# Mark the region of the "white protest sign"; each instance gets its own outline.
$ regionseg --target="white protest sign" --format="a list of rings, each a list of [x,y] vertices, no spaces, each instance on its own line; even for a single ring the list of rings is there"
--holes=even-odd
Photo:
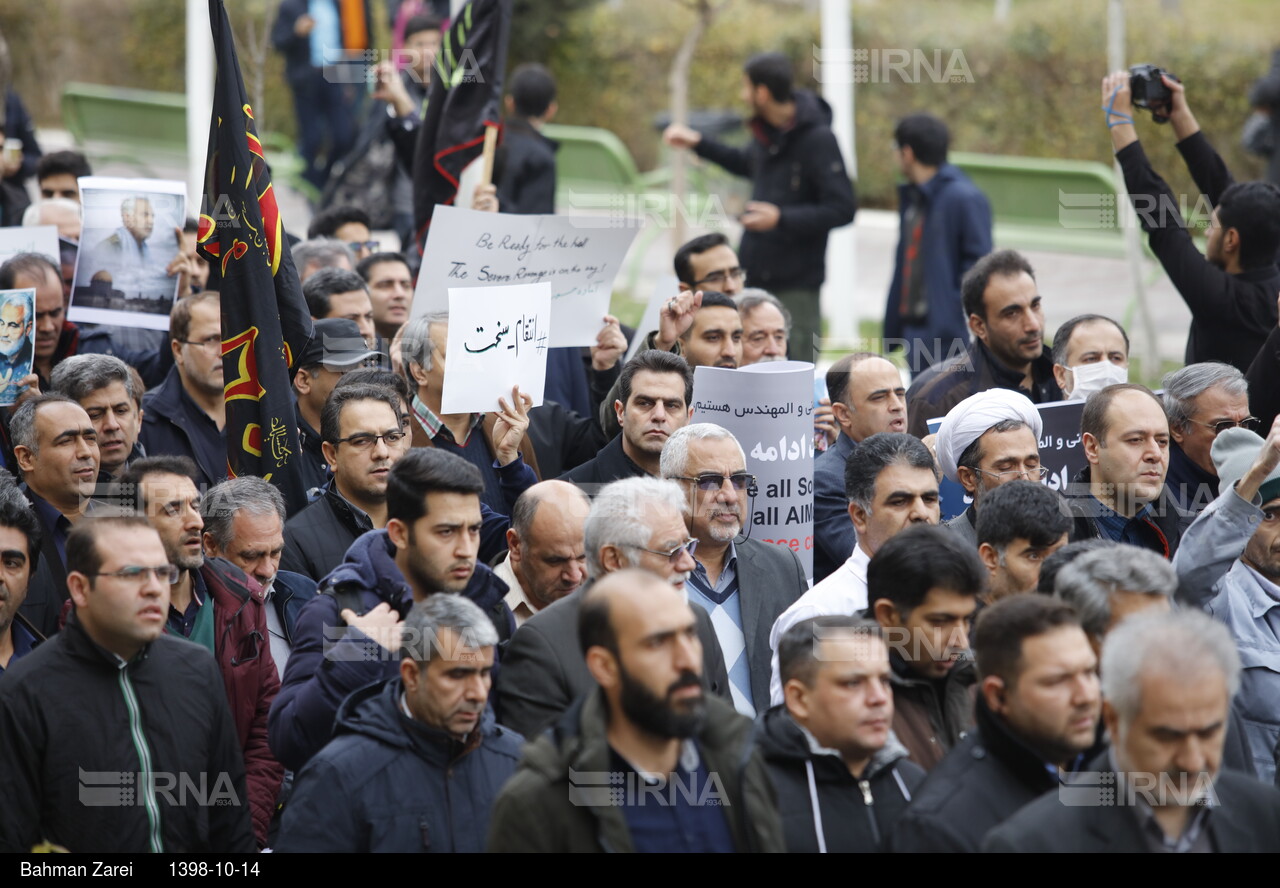
[[[636,329],[622,364],[625,365],[641,348],[649,333],[658,329],[659,321],[662,309],[667,301],[679,295],[678,280],[673,276],[668,275],[659,278],[649,302]]]
[[[57,226],[48,225],[44,226],[0,228],[0,265],[17,254],[27,252],[34,252],[50,258],[57,264],[60,260],[60,251]]]
[[[511,403],[513,386],[519,385],[522,392],[533,398],[532,407],[543,404],[550,325],[552,292],[547,283],[516,286],[495,286],[465,289],[451,288],[448,293],[449,319],[441,409],[444,414],[483,412],[497,410],[499,396]]]
[[[490,213],[437,205],[433,215],[412,308],[413,318],[448,309],[450,289],[548,282],[552,293],[551,339],[548,346],[594,346],[604,316],[608,313],[613,282],[639,228],[626,220]]]
[[[760,363],[735,370],[703,366],[695,368],[693,422],[712,422],[732,432],[745,452],[748,471],[756,476],[759,493],[750,509],[744,532],[750,531],[750,538],[790,548],[800,559],[808,578],[813,576],[813,363],[785,361]]]

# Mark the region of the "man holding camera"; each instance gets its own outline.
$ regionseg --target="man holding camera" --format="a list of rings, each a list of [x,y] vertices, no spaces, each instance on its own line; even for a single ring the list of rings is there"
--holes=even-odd
[[[1193,314],[1184,362],[1222,361],[1245,371],[1277,322],[1276,292],[1280,289],[1280,272],[1275,263],[1280,240],[1280,188],[1265,182],[1235,183],[1224,162],[1204,137],[1188,105],[1183,85],[1168,73],[1147,65],[1109,74],[1102,82],[1102,106],[1114,149],[1142,227],[1148,232],[1151,248]],[[1134,105],[1150,110],[1156,123],[1170,122],[1180,151],[1195,182],[1212,206],[1205,256],[1195,246],[1178,209],[1179,202],[1162,178],[1152,169],[1137,136],[1132,114]]]

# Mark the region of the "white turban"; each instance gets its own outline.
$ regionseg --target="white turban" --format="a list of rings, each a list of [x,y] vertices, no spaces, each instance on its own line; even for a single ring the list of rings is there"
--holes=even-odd
[[[1002,388],[994,388],[968,397],[951,409],[942,421],[936,435],[935,447],[941,469],[948,479],[958,482],[958,460],[966,449],[992,427],[1003,421],[1010,420],[1020,421],[1030,428],[1038,441],[1042,431],[1042,421],[1039,413],[1029,398],[1019,392]]]

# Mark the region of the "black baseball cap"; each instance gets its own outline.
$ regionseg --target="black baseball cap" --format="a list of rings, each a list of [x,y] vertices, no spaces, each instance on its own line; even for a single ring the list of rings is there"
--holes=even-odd
[[[303,350],[297,367],[321,365],[334,368],[350,369],[369,362],[376,362],[381,356],[379,352],[369,349],[355,322],[345,318],[327,318],[314,321],[314,336]]]

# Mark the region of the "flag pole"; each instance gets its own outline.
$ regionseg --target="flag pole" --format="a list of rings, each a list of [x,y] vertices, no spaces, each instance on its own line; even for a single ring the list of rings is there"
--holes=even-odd
[[[485,124],[485,136],[482,159],[482,173],[480,185],[486,186],[492,183],[492,178],[498,131],[498,126],[494,124]]]

